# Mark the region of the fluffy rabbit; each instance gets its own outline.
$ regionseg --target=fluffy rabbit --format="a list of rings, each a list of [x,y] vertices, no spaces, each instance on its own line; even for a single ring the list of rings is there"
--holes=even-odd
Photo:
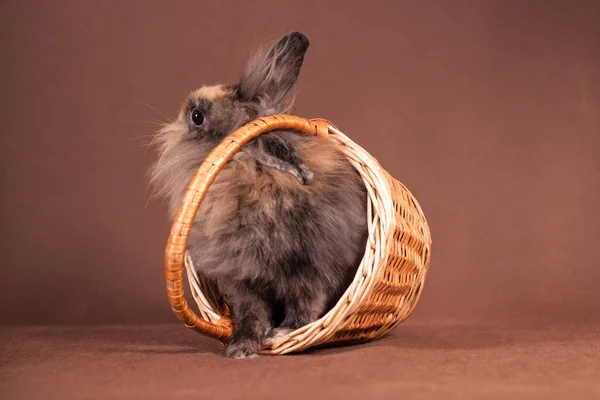
[[[316,320],[332,307],[351,282],[364,253],[367,239],[366,190],[361,178],[333,141],[286,131],[278,131],[262,135],[242,148],[217,176],[200,207],[190,236],[188,249],[198,271],[215,281],[231,307],[237,325],[226,349],[226,356],[236,358],[256,357],[263,343]],[[285,36],[273,45],[255,53],[248,62],[239,83],[230,85],[204,86],[190,93],[183,103],[178,118],[158,132],[159,156],[149,174],[157,192],[169,199],[171,219],[176,212],[188,183],[208,154],[224,137],[251,120],[274,113],[286,113],[293,107],[288,95],[296,81],[310,42],[304,34],[296,31]]]

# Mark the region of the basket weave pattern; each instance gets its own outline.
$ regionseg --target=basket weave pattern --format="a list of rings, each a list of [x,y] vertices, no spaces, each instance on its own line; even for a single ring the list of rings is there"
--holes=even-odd
[[[386,335],[413,312],[422,292],[430,263],[431,237],[429,228],[421,207],[408,189],[384,170],[375,159],[328,121],[321,119],[308,120],[294,116],[279,114],[252,121],[227,137],[211,152],[190,183],[174,221],[165,251],[165,275],[169,300],[174,313],[186,326],[212,338],[225,342],[232,333],[234,323],[227,304],[214,284],[194,270],[193,261],[186,251],[189,232],[201,202],[218,172],[244,144],[263,133],[283,129],[319,136],[336,142],[362,177],[368,192],[367,204],[369,236],[363,259],[352,283],[334,307],[320,319],[292,332],[271,345],[260,350],[262,354],[283,354],[301,351],[314,346],[337,343],[357,343],[373,340]],[[200,312],[200,317],[190,309],[184,298],[183,287],[183,275],[187,275],[192,294]]]

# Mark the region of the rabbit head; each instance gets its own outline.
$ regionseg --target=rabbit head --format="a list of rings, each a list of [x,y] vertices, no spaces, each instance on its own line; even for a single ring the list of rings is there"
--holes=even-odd
[[[182,192],[189,181],[211,150],[217,146],[223,138],[251,120],[275,113],[287,113],[293,105],[293,99],[288,96],[298,77],[310,41],[303,33],[294,32],[285,36],[274,44],[263,49],[256,51],[248,61],[239,82],[225,85],[203,86],[191,92],[183,102],[176,119],[159,131],[155,139],[159,146],[159,158],[150,171],[150,178],[160,195],[171,197]],[[242,151],[254,157],[257,163],[289,173],[296,177],[300,184],[309,184],[313,174],[283,136],[267,134],[260,137],[245,146]]]

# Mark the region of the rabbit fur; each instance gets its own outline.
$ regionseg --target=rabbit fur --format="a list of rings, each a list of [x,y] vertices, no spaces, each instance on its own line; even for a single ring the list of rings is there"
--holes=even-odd
[[[188,249],[197,271],[216,282],[232,311],[236,324],[225,351],[226,357],[241,358],[257,357],[261,347],[278,337],[318,319],[334,305],[352,281],[364,254],[367,238],[367,192],[361,177],[336,144],[330,140],[287,131],[276,131],[261,135],[240,149],[218,174],[200,206],[189,237]],[[289,94],[297,79],[310,41],[302,32],[292,32],[270,46],[256,52],[250,58],[238,84],[203,86],[191,92],[182,104],[178,117],[158,132],[156,139],[159,146],[158,158],[150,170],[150,179],[158,194],[168,199],[170,219],[174,217],[189,182],[211,150],[226,136],[251,120],[276,113],[286,113],[294,106]]]

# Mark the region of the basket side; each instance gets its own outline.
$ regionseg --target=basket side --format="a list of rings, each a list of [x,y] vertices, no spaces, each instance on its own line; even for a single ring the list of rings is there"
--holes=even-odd
[[[388,233],[387,254],[383,256],[382,271],[375,273],[375,281],[368,295],[329,341],[331,343],[359,342],[372,340],[386,335],[412,314],[421,296],[430,264],[431,244],[432,244],[430,230],[420,206],[415,198],[407,188],[388,173],[382,170],[389,183],[393,198],[394,222],[392,230]]]
[[[345,307],[338,303],[337,310],[332,310],[334,331],[328,334],[323,334],[319,340],[315,340],[311,345],[354,343],[369,341],[386,335],[412,314],[421,296],[429,267],[432,241],[429,226],[420,205],[408,188],[389,174],[372,156],[334,127],[330,126],[330,137],[337,139],[344,147],[347,155],[361,173],[369,191],[370,237],[370,245],[366,250],[365,256],[353,283],[349,289]]]

